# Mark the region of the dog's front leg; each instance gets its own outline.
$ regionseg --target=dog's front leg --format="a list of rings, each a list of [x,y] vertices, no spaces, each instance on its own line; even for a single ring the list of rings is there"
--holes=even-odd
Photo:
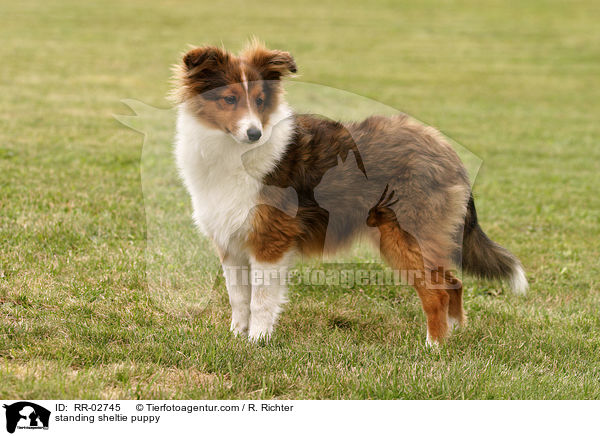
[[[251,284],[249,275],[250,267],[248,259],[242,256],[229,255],[223,259],[222,265],[232,311],[232,317],[230,330],[236,335],[247,335],[250,321]]]
[[[290,263],[290,256],[283,256],[283,258],[276,262],[265,262],[251,261],[251,267],[252,295],[250,304],[251,310],[249,334],[249,339],[254,342],[261,340],[268,341],[272,334],[278,317],[282,309],[282,305],[287,301],[287,276]]]

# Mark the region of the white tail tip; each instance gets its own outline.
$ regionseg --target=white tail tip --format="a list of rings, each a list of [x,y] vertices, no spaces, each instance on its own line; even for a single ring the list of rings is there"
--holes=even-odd
[[[509,280],[509,283],[513,293],[520,295],[526,295],[529,285],[523,269],[521,265],[516,265],[514,269],[513,273]]]

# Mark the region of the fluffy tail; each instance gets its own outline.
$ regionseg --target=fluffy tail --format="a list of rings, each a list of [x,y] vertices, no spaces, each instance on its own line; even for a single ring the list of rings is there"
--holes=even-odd
[[[521,263],[515,256],[506,249],[490,239],[483,231],[478,223],[473,196],[471,195],[468,205],[463,236],[462,265],[463,271],[482,278],[491,279],[504,279],[508,281],[513,292],[517,294],[525,294],[528,288],[528,283]]]

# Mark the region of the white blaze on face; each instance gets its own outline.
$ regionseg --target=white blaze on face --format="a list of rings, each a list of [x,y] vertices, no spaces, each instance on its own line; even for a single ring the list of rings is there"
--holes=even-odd
[[[246,93],[246,96],[248,96],[248,84],[246,76],[244,71],[242,69],[242,84],[244,89]]]
[[[246,75],[242,69],[242,83],[245,93],[247,109],[247,114],[238,120],[237,129],[234,135],[239,142],[253,142],[256,140],[251,140],[248,135],[248,129],[257,129],[262,134],[263,127],[261,122],[257,115],[254,113],[250,104],[248,85]]]

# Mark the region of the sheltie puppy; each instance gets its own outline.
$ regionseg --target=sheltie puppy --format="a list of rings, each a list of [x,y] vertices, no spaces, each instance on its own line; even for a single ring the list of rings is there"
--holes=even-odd
[[[175,158],[184,183],[191,196],[194,220],[200,231],[214,242],[222,264],[232,312],[231,330],[254,341],[269,340],[286,298],[288,269],[297,255],[324,255],[348,246],[360,234],[378,244],[382,256],[393,269],[411,271],[411,282],[420,297],[427,320],[427,344],[441,343],[453,327],[463,324],[462,284],[452,273],[453,265],[485,279],[508,279],[514,292],[525,293],[528,284],[520,261],[507,250],[489,239],[479,226],[466,170],[454,150],[435,129],[421,124],[404,115],[388,117],[372,116],[360,122],[342,123],[311,115],[295,114],[285,102],[281,79],[297,71],[296,62],[288,52],[268,49],[255,41],[237,56],[221,48],[205,46],[189,50],[176,68],[176,86],[172,94],[178,105]]]

